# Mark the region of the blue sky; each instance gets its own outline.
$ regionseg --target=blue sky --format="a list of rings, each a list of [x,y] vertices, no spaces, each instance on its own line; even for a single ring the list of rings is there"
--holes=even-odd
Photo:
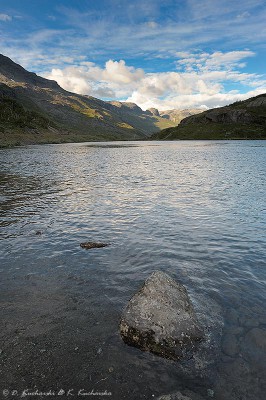
[[[60,85],[68,90],[108,100],[119,100],[135,102],[144,109],[151,107],[162,109],[205,107],[215,107],[266,92],[266,0],[244,0],[240,1],[224,0],[137,0],[133,1],[117,0],[12,0],[6,1],[0,0],[0,52],[8,56],[26,68],[48,78],[57,80]]]

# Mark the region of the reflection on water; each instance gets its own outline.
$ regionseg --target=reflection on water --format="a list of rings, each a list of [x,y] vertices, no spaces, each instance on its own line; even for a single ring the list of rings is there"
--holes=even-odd
[[[5,344],[3,352],[6,384],[14,378],[23,388],[23,379],[44,388],[46,383],[91,388],[92,382],[112,391],[115,399],[143,399],[179,391],[193,399],[193,391],[203,398],[264,400],[266,364],[266,318],[265,314],[266,286],[265,189],[266,151],[264,142],[198,142],[147,142],[51,145],[1,150],[1,234],[2,241],[1,284],[4,308],[2,336]],[[174,363],[123,345],[118,334],[118,323],[122,308],[148,275],[156,269],[164,270],[186,285],[201,320],[205,327],[206,339],[197,355],[190,362]],[[85,241],[100,241],[112,244],[108,248],[85,251],[78,246]],[[15,364],[23,365],[23,371],[14,369]],[[32,362],[37,372],[32,377]]]
[[[111,144],[105,143],[107,144],[91,144],[87,145],[87,147],[102,148],[124,148],[135,147],[139,147],[139,145],[137,144]]]

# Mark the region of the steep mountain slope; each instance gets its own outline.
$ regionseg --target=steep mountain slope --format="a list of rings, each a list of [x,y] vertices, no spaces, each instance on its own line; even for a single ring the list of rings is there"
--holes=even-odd
[[[266,93],[244,101],[240,101],[224,107],[212,109],[183,119],[177,127],[163,130],[157,134],[152,135],[153,139],[171,140],[178,139],[266,139]]]
[[[7,57],[0,55],[0,135],[1,145],[12,145],[18,143],[32,143],[101,140],[124,140],[145,139],[153,132],[166,127],[173,126],[174,124],[157,116],[149,115],[133,103],[106,102],[92,97],[75,94],[62,89],[56,82],[38,76],[34,73],[26,71],[23,67],[15,63]]]

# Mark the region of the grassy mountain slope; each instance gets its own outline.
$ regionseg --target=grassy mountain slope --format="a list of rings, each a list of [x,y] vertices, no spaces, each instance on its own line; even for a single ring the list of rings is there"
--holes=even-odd
[[[208,110],[199,114],[188,117],[182,120],[177,127],[166,129],[152,135],[152,139],[161,140],[188,139],[266,139],[266,93],[243,101],[237,102],[224,107]]]
[[[33,73],[27,71],[7,57],[0,55],[0,142],[1,146],[23,143],[31,143],[97,140],[124,140],[145,139],[154,131],[175,125],[171,122],[158,116],[151,115],[132,103],[106,102],[92,97],[75,94],[62,89],[56,82],[40,77]]]

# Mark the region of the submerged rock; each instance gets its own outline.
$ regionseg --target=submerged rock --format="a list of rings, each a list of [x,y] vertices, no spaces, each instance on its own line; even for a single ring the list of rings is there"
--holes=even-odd
[[[149,351],[166,358],[174,360],[178,360],[190,355],[195,348],[196,344],[203,339],[203,332],[199,324],[191,302],[184,286],[174,280],[166,274],[157,270],[146,280],[142,288],[132,297],[122,315],[120,326],[120,333],[125,343],[139,348],[145,351]]]
[[[204,399],[201,395],[196,393],[189,390],[185,390],[181,392],[179,390],[178,392],[165,395],[163,395],[157,398],[157,400],[204,400]]]
[[[225,354],[231,357],[234,357],[239,352],[239,348],[238,341],[235,335],[228,333],[223,338],[222,345],[222,349]]]
[[[104,243],[90,242],[85,242],[80,244],[80,247],[87,249],[100,248],[108,246],[109,245]]]

